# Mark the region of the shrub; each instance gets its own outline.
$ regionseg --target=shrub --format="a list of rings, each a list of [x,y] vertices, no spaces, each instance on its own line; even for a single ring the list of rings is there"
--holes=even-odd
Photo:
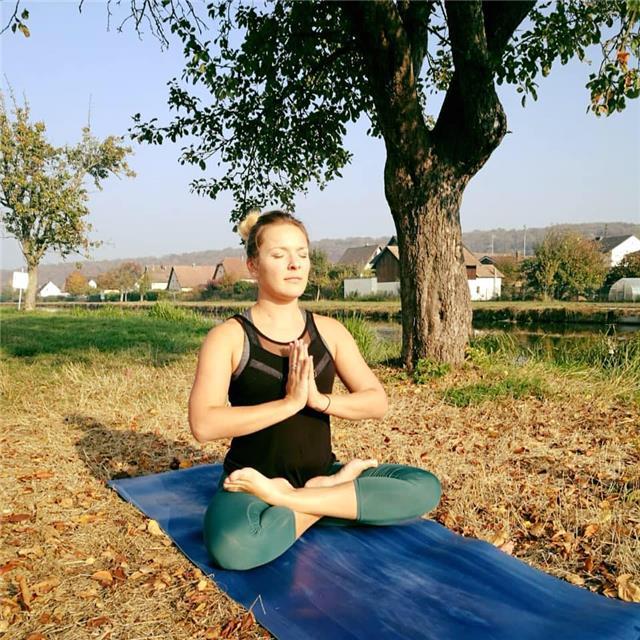
[[[446,363],[442,363],[426,358],[420,358],[417,363],[413,373],[413,379],[416,384],[424,384],[430,380],[443,377],[450,372],[450,365]]]

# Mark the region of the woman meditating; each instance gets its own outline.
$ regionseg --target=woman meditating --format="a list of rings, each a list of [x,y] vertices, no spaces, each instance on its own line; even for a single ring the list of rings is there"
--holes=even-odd
[[[288,213],[274,211],[261,215],[253,211],[238,227],[246,246],[248,268],[258,285],[257,304],[210,330],[202,345],[189,402],[189,420],[193,436],[200,442],[232,437],[218,488],[205,514],[204,538],[213,562],[225,569],[249,569],[269,562],[282,554],[312,525],[389,525],[411,520],[437,507],[442,489],[433,473],[414,467],[357,459],[341,465],[331,448],[330,415],[350,420],[383,418],[388,406],[384,388],[363,359],[352,336],[338,320],[301,310],[297,301],[306,288],[310,269],[309,240],[303,223]],[[350,393],[332,394],[336,373]]]

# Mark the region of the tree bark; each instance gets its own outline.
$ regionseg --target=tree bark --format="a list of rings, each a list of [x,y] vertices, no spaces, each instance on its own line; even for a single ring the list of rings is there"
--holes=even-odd
[[[402,319],[402,361],[410,372],[420,358],[456,364],[462,363],[470,334],[472,317],[469,290],[462,251],[462,235],[459,217],[460,202],[467,180],[452,180],[452,173],[447,167],[436,163],[416,181],[417,172],[395,162],[394,154],[388,154],[385,170],[385,190],[396,227],[400,260]]]
[[[29,278],[28,287],[26,291],[24,305],[24,311],[33,311],[36,307],[36,295],[38,283],[37,276],[37,265],[28,264],[28,270]]]
[[[533,1],[513,3],[486,3],[476,1],[446,2],[446,16],[451,44],[454,72],[434,129],[428,131],[416,84],[426,48],[426,24],[434,3],[344,2],[340,5],[354,35],[363,71],[367,78],[378,124],[386,146],[385,191],[397,230],[400,262],[403,339],[402,358],[410,371],[421,357],[459,365],[462,361],[471,329],[470,296],[463,259],[459,211],[463,192],[471,177],[479,171],[502,140],[507,130],[506,118],[494,87],[494,65],[515,29],[534,5]]]

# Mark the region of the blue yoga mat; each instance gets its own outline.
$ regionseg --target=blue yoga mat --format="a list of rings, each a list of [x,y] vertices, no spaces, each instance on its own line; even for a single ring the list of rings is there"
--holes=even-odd
[[[269,564],[247,571],[225,571],[211,565],[202,538],[202,517],[221,474],[221,465],[204,465],[155,475],[111,481],[109,486],[159,524],[188,558],[215,581],[218,586],[246,608],[252,607],[257,621],[281,640],[323,639],[492,640],[640,640],[640,606],[595,594],[534,569],[483,541],[457,535],[433,520],[419,520],[403,525],[384,527],[312,527],[284,554]]]

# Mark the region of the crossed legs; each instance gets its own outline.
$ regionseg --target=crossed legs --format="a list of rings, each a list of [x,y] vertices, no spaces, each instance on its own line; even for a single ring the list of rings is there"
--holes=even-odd
[[[249,569],[271,561],[283,553],[313,524],[350,526],[356,524],[389,525],[413,519],[431,510],[438,504],[441,491],[439,480],[429,471],[404,465],[384,464],[377,466],[375,460],[356,460],[344,466],[337,463],[328,471],[330,475],[313,478],[303,488],[295,489],[283,478],[268,479],[253,468],[238,469],[225,479],[214,496],[205,515],[204,532],[205,541],[210,554],[217,565],[229,569]]]
[[[355,459],[340,468],[337,473],[327,476],[318,476],[309,480],[303,488],[296,489],[284,478],[268,478],[252,468],[244,468],[233,472],[225,479],[223,487],[226,491],[249,493],[272,505],[286,507],[294,511],[296,527],[296,539],[323,516],[330,516],[354,520],[357,516],[357,500],[354,480],[366,469],[377,466],[377,461],[373,459],[365,460]]]

